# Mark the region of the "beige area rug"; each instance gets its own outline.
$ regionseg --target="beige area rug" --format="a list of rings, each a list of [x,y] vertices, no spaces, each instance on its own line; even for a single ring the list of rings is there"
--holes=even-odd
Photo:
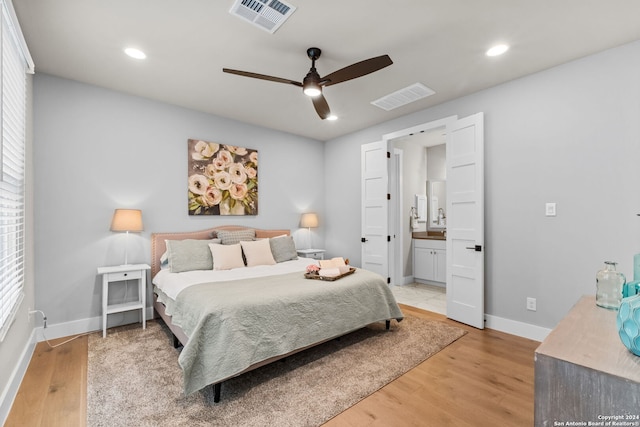
[[[186,397],[182,394],[182,373],[177,361],[179,350],[172,348],[169,331],[162,322],[149,322],[145,331],[136,324],[110,330],[106,339],[99,333],[89,335],[88,376],[88,426],[95,426],[291,426],[318,426],[389,383],[465,334],[464,330],[437,322],[407,316],[400,324],[393,320],[390,332],[384,329],[384,323],[371,326],[268,365],[223,383],[221,402],[213,404],[212,386]]]

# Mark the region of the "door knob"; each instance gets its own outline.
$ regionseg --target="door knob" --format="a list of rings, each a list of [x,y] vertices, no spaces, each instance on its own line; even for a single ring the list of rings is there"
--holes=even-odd
[[[480,245],[476,245],[472,247],[466,247],[466,249],[475,250],[477,252],[481,252],[482,250],[482,246]]]
[[[362,244],[363,243],[364,243],[368,241],[369,240],[363,237],[361,239]]]

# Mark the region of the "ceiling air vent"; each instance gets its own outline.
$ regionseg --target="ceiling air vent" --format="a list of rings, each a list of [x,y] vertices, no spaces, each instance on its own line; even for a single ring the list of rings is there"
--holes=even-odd
[[[429,96],[435,94],[435,91],[420,83],[416,83],[371,102],[374,105],[384,110],[389,111],[407,104]]]
[[[277,0],[236,0],[230,10],[231,14],[241,18],[270,33],[274,33],[285,21],[295,11],[296,7]]]

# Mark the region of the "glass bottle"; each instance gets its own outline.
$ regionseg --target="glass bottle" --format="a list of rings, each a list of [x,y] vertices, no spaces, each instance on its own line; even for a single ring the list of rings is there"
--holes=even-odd
[[[623,287],[626,281],[625,276],[621,273],[616,271],[616,267],[617,263],[609,261],[605,261],[605,267],[601,270],[597,272],[596,279],[597,290],[596,295],[596,305],[607,309],[618,310],[622,299]]]

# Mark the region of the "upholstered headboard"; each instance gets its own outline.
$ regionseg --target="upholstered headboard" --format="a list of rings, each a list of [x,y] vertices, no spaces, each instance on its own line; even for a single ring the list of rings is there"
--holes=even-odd
[[[186,232],[154,233],[151,234],[151,277],[153,278],[160,269],[160,259],[166,250],[166,240],[176,240],[193,239],[204,240],[214,238],[217,230],[228,230],[233,231],[249,229],[255,230],[256,238],[267,238],[290,234],[290,230],[282,229],[264,230],[266,229],[254,229],[250,227],[227,225],[217,227],[199,231]]]

